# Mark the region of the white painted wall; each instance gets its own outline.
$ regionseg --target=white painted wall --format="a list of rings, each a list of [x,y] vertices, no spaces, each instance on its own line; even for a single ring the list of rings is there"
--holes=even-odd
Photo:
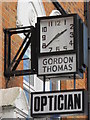
[[[2,99],[2,102],[0,104],[0,108],[2,108],[0,111],[0,118],[19,118],[17,117],[22,118],[26,118],[28,115],[28,108],[29,110],[28,106],[25,94],[23,90],[24,89],[22,89],[19,87],[15,87],[11,88],[5,89],[0,89],[0,102]]]
[[[45,16],[45,13],[44,8],[42,2],[42,0],[18,0],[17,9],[17,21],[18,25],[26,26],[30,26],[31,25],[35,26],[35,24],[37,21],[37,17],[44,16]]]

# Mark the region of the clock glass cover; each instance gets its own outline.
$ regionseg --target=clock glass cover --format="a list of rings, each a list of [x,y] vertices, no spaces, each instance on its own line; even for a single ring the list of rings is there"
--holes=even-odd
[[[56,52],[61,51],[74,50],[74,17],[72,16],[68,17],[59,18],[45,19],[41,19],[40,22],[40,53]]]

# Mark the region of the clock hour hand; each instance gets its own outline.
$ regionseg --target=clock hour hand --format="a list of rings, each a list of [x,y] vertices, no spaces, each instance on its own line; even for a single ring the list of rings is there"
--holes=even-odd
[[[46,47],[52,43],[53,41],[65,32],[68,30],[66,29],[60,33],[56,34],[56,35],[46,46]]]

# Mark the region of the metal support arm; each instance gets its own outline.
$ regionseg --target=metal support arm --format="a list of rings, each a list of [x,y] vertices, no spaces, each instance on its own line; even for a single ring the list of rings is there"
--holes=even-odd
[[[4,73],[5,77],[10,77],[16,75],[14,76],[19,76],[33,74],[36,72],[30,69],[24,70],[16,70],[25,53],[28,48],[31,43],[32,45],[32,35],[34,29],[36,29],[32,26],[26,26],[28,27],[14,28],[4,29],[4,46],[5,50],[4,51]],[[18,33],[23,33],[25,36],[25,38],[22,43],[17,52],[12,61],[11,60],[11,36],[14,34],[20,34]]]

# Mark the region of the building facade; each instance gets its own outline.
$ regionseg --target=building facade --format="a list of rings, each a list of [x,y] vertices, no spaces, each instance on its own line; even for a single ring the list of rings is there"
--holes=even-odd
[[[29,107],[28,110],[28,118],[30,117],[30,113],[31,109],[30,105],[31,99],[31,92],[43,91],[43,81],[38,78],[37,75],[18,76],[16,76],[10,77],[10,80],[4,76],[4,48],[4,34],[3,29],[8,28],[12,28],[30,26],[35,26],[35,23],[37,23],[37,17],[55,15],[62,14],[62,10],[64,10],[67,14],[76,13],[79,15],[85,24],[87,24],[87,17],[86,4],[83,0],[83,2],[65,2],[57,1],[59,5],[58,8],[52,0],[39,0],[35,1],[31,0],[14,0],[14,3],[13,1],[5,2],[1,2],[0,5],[0,28],[1,28],[0,33],[0,39],[1,37],[0,46],[0,53],[1,51],[0,58],[0,63],[1,61],[0,70],[0,89],[5,89],[15,87],[19,87],[23,89],[25,93],[27,99],[27,103]],[[45,86],[46,86],[45,89],[46,91],[55,90],[59,90],[78,89],[86,89],[87,91],[87,69],[84,74],[84,75],[83,79],[77,79],[76,81],[72,80],[61,80],[57,81],[49,80],[51,81],[46,81]],[[22,43],[23,39],[22,35],[14,35],[13,37],[12,35],[11,50],[11,60],[13,59],[19,48]],[[31,53],[30,55],[31,50],[31,46],[29,46],[23,57],[24,58],[29,58],[26,60],[22,60],[19,65],[17,69],[26,69],[31,67]],[[88,116],[70,116],[66,117],[62,117],[63,119],[64,120],[72,118],[82,118],[87,119]],[[89,3],[89,15],[90,13],[90,1]],[[56,118],[51,118],[52,120]]]

